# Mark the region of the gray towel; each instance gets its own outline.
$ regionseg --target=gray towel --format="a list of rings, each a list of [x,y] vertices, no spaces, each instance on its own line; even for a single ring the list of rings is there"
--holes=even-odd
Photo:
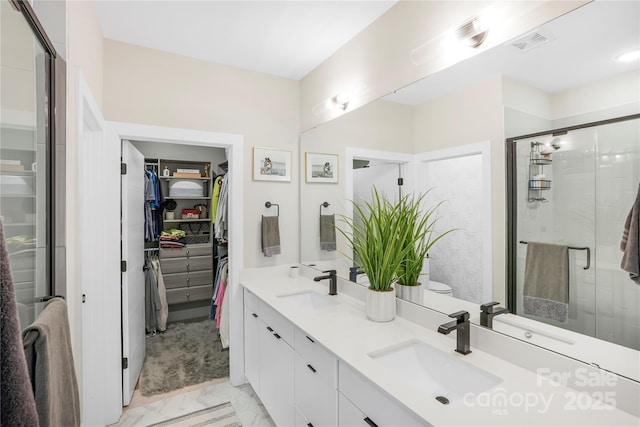
[[[266,216],[262,215],[262,251],[267,258],[281,253],[279,227],[279,216]]]
[[[336,241],[335,218],[335,214],[329,215],[320,215],[320,246],[321,250],[330,251],[336,251]]]
[[[24,348],[35,397],[36,406],[41,426],[80,426],[80,406],[79,395],[71,345],[67,308],[65,301],[61,297],[50,300],[32,325],[23,332]]]
[[[626,219],[624,229],[623,236],[620,247],[623,252],[621,267],[624,271],[628,272],[631,280],[640,285],[640,186],[639,184],[638,192],[634,203]]]
[[[22,346],[21,334],[16,303],[15,291],[11,271],[8,253],[1,220],[0,223],[0,362],[0,426],[38,426],[38,416],[33,393],[30,383],[25,356]]]
[[[568,246],[544,243],[528,242],[527,249],[523,294],[524,313],[527,314],[550,319],[560,322],[566,322],[568,315],[569,289],[569,279]]]

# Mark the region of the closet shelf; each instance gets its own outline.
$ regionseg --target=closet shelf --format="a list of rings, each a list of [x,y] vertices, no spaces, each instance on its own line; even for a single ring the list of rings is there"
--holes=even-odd
[[[211,222],[211,220],[210,218],[206,218],[204,219],[182,219],[166,220],[166,219],[162,222],[167,223],[176,223],[195,222]]]
[[[164,198],[166,199],[181,200],[210,200],[211,198],[212,197],[204,196],[199,197],[189,196],[168,196]]]
[[[209,177],[175,177],[171,176],[171,177],[160,176],[161,179],[168,180],[196,180],[209,181],[213,178]]]

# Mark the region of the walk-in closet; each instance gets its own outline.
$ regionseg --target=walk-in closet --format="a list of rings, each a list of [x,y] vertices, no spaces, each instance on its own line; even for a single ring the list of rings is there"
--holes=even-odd
[[[143,141],[130,141],[131,146],[143,157],[143,170],[131,170],[130,164],[123,168],[124,174],[139,173],[144,175],[144,192],[140,199],[139,214],[144,222],[144,235],[136,237],[144,240],[144,309],[145,357],[130,404],[149,401],[155,396],[201,383],[229,376],[229,312],[226,286],[228,282],[228,256],[227,252],[229,223],[228,208],[228,163],[225,149]]]

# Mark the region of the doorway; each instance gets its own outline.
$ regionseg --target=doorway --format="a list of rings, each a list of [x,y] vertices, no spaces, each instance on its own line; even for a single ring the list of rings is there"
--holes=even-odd
[[[207,147],[218,147],[226,150],[229,163],[230,184],[229,191],[229,217],[242,219],[243,157],[243,137],[239,135],[216,133],[124,123],[106,122],[106,137],[96,142],[102,154],[100,161],[85,170],[86,174],[103,176],[100,206],[95,212],[95,223],[90,233],[83,233],[79,238],[87,248],[99,242],[102,250],[100,256],[92,251],[82,255],[105,267],[102,275],[92,274],[91,281],[82,285],[88,301],[100,293],[104,314],[100,319],[92,312],[86,313],[85,321],[89,321],[100,334],[103,352],[98,348],[91,350],[83,357],[84,361],[96,361],[90,366],[99,366],[104,374],[104,380],[93,388],[101,388],[100,393],[84,393],[85,397],[101,398],[93,407],[99,407],[99,413],[94,416],[105,424],[116,423],[122,413],[123,396],[122,383],[121,300],[120,277],[121,272],[120,239],[113,238],[120,235],[120,173],[121,141],[125,139]],[[241,245],[243,238],[243,229],[241,221],[235,221],[229,228],[229,292],[230,334],[229,339],[230,381],[233,386],[243,384],[243,341],[242,296],[239,285],[239,273],[243,263]]]

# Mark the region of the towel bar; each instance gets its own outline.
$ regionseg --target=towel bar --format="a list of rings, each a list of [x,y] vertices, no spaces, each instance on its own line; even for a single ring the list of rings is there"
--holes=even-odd
[[[280,217],[279,216],[279,205],[274,203],[272,203],[269,201],[268,200],[265,204],[266,209],[267,208],[271,208],[273,206],[277,207],[277,211],[276,216]]]
[[[587,271],[590,267],[590,248],[588,247],[580,247],[568,246],[568,249],[575,250],[586,250],[587,252],[587,259],[586,266],[582,268]],[[527,245],[529,243],[526,241],[522,241],[523,240],[519,241],[519,243]]]

